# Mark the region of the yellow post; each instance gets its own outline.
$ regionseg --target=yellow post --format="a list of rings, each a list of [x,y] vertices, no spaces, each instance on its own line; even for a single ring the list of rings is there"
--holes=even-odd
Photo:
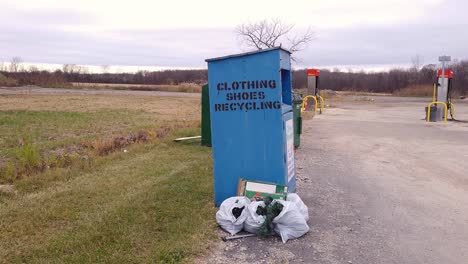
[[[448,111],[447,107],[448,108],[446,103],[442,102],[431,102],[428,106],[428,112],[426,121],[429,122],[430,122],[430,118],[431,110],[432,105],[442,104],[444,107],[444,122],[447,122],[447,115]]]
[[[322,96],[318,95],[317,97],[320,99],[321,105],[321,112],[325,111],[324,110],[325,104],[324,105],[324,100]]]
[[[303,101],[301,105],[301,112],[304,112],[305,110],[305,105],[307,105],[307,100],[310,98],[314,99],[314,114],[317,110],[317,100],[315,96],[308,95],[303,98]]]
[[[454,104],[450,102],[449,105],[450,103],[450,109],[451,115],[453,120],[455,118],[453,118],[455,114],[454,111],[455,111]]]
[[[433,88],[433,98],[432,102],[435,102],[436,100],[436,83],[434,83]]]

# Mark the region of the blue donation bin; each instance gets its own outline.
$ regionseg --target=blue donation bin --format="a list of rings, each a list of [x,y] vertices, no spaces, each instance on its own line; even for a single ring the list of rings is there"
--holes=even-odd
[[[218,207],[225,199],[236,195],[239,178],[257,181],[269,182],[288,186],[288,192],[295,192],[294,136],[293,124],[290,52],[279,47],[240,54],[210,59],[206,60],[208,64],[209,95],[211,118],[212,146],[214,166],[214,181],[215,203]]]

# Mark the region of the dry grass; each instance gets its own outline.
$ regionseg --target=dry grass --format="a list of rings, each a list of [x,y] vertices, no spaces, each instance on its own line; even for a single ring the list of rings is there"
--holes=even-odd
[[[94,112],[102,110],[121,110],[142,111],[148,113],[155,114],[159,119],[166,120],[182,119],[183,120],[196,120],[200,118],[200,98],[192,97],[164,97],[152,96],[130,95],[30,95],[8,95],[4,96],[0,96],[0,111],[15,110],[47,111],[84,112]]]
[[[433,86],[431,85],[414,85],[407,87],[394,92],[393,95],[397,96],[408,97],[432,97],[433,95]]]
[[[9,95],[0,97],[0,129],[3,133],[0,137],[0,183],[12,183],[25,177],[41,173],[49,169],[76,167],[85,168],[91,166],[96,157],[104,156],[130,145],[138,143],[144,143],[162,138],[175,129],[198,126],[200,117],[200,99],[191,97],[172,97],[117,95]]]
[[[182,83],[178,85],[153,85],[131,84],[116,84],[94,83],[72,83],[73,87],[71,88],[84,89],[102,89],[125,90],[148,91],[163,91],[174,92],[197,93],[201,93],[201,86],[197,84],[193,83]]]

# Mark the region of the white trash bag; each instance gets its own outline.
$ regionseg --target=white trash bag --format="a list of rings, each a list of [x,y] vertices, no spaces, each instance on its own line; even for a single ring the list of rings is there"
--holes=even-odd
[[[304,217],[300,211],[294,203],[290,201],[277,200],[274,202],[278,202],[283,205],[283,209],[279,215],[273,219],[272,224],[273,222],[275,232],[281,236],[283,244],[285,243],[290,239],[298,238],[304,235],[309,231],[309,227]]]
[[[264,207],[265,205],[266,204],[262,201],[255,201],[250,203],[250,204],[247,208],[247,217],[244,223],[244,230],[250,233],[257,234],[258,230],[264,222],[266,217],[262,215],[258,215],[256,212],[259,206]]]
[[[296,193],[288,193],[287,196],[286,200],[291,202],[294,203],[307,222],[309,219],[308,208],[301,199]]]
[[[223,229],[233,235],[237,234],[239,232],[243,229],[244,223],[247,217],[247,208],[251,201],[246,197],[242,196],[232,197],[227,199],[223,201],[219,209],[219,210],[216,214],[216,218],[217,222],[221,227]],[[239,217],[237,219],[233,214],[233,208],[241,208],[244,207],[244,209]]]

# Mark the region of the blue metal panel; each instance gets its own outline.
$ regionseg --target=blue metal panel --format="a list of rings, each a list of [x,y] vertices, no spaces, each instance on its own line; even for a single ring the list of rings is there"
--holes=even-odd
[[[281,48],[280,53],[280,67],[283,69],[287,70],[291,70],[291,66],[290,53],[289,51],[283,50]]]
[[[214,167],[215,203],[218,207],[222,201],[229,197],[236,195],[237,185],[239,178],[271,182],[279,184],[288,185],[287,149],[286,145],[285,124],[285,119],[292,119],[290,75],[289,68],[282,72],[282,65],[289,66],[285,61],[290,57],[280,59],[281,54],[290,54],[278,48],[208,60],[208,75],[210,91],[210,100],[212,144]]]

